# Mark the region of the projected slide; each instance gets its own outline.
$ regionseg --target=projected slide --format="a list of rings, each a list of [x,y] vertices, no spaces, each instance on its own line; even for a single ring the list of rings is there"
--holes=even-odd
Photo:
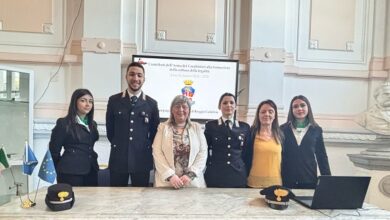
[[[164,57],[133,55],[133,61],[142,63],[145,69],[145,73],[146,80],[142,90],[153,98],[158,102],[161,118],[168,118],[170,105],[173,98],[177,95],[181,94],[187,96],[192,102],[191,119],[199,119],[203,120],[219,118],[220,114],[218,108],[218,102],[219,98],[223,93],[228,92],[236,95],[237,83],[238,61],[234,60],[195,59],[189,58]]]

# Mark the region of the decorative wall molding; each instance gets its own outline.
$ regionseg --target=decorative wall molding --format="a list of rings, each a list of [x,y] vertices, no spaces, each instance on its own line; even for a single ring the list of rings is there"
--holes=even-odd
[[[347,144],[360,144],[366,146],[379,146],[384,143],[374,134],[367,134],[354,132],[348,131],[350,132],[340,132],[324,131],[324,139],[326,143],[345,143],[345,146],[350,146]],[[36,118],[34,121],[33,131],[34,135],[34,139],[39,138],[50,138],[51,130],[55,125],[56,119],[47,119],[39,118],[41,119]],[[104,121],[103,123],[98,123],[98,130],[101,137],[106,137],[106,129]]]
[[[0,3],[0,8],[2,8],[1,18],[3,19],[3,30],[6,31],[18,32],[29,33],[51,33],[45,30],[45,25],[53,22],[55,15],[54,13],[55,9],[53,0],[26,1],[8,1],[2,0]]]
[[[284,70],[285,74],[294,74],[300,76],[305,76],[326,77],[336,77],[357,78],[368,78],[369,74],[369,71],[361,70],[341,70],[329,69],[309,68],[304,68],[296,66],[289,65],[285,65]]]
[[[32,63],[30,62],[37,63],[60,63],[61,61],[62,56],[60,55],[47,54],[21,53],[14,53],[0,52],[0,61],[8,61],[15,62]],[[81,63],[82,59],[81,56],[66,54],[63,63]]]
[[[54,29],[53,24],[49,23],[44,23],[46,24],[42,24],[42,30],[43,28],[42,32],[45,33],[50,34],[54,34]]]
[[[166,40],[166,32],[168,31],[164,30],[158,30],[156,34],[156,39],[159,40]]]
[[[123,43],[122,41],[121,48],[121,61],[122,65],[126,65],[130,63],[132,58],[132,55],[137,54],[137,45],[134,43]],[[72,43],[70,48],[70,52],[73,56],[74,55],[80,56],[80,60],[81,60],[82,52],[83,52],[81,46],[81,40],[72,40]]]
[[[33,128],[34,150],[38,158],[43,158],[50,140],[52,129],[54,128],[57,119],[51,119],[36,118],[34,121]],[[99,165],[107,167],[110,153],[110,143],[107,138],[105,124],[99,123],[98,124],[99,140],[95,144],[94,149],[97,153],[99,155],[98,160]]]
[[[82,56],[81,40],[79,39],[75,40],[73,40],[71,41],[70,50],[70,54],[75,55]]]
[[[351,49],[346,47],[346,50],[314,49],[310,47],[310,34],[311,4],[311,0],[300,0],[297,15],[297,23],[296,23],[298,30],[295,37],[298,43],[296,50],[297,58],[297,62],[311,68],[325,64],[332,65],[332,69],[367,69],[368,63],[372,48],[372,38],[374,21],[374,1],[356,0],[355,21],[354,31],[355,29],[353,44],[353,51],[347,49]]]
[[[388,56],[384,58],[384,69],[386,70],[390,70],[390,56]]]
[[[207,42],[207,37],[206,35],[203,42],[198,42],[182,40],[168,40],[156,39],[163,36],[157,35],[158,30],[156,30],[157,24],[157,8],[158,6],[157,1],[151,0],[144,0],[138,5],[140,10],[137,10],[140,25],[138,27],[138,32],[140,33],[139,44],[142,45],[142,52],[147,53],[178,54],[176,55],[189,55],[201,57],[202,56],[213,56],[228,57],[230,49],[232,46],[234,10],[233,7],[234,1],[219,0],[215,0],[215,13],[216,17],[215,30],[208,33],[216,33],[212,43]]]
[[[43,118],[47,119],[51,118],[51,119],[55,118],[64,117],[66,114],[68,110],[68,106],[67,104],[59,103],[39,103],[34,106],[34,119],[39,118]]]
[[[341,140],[350,142],[351,141],[359,141],[360,143],[363,141],[373,141],[377,140],[377,138],[375,134],[368,134],[350,133],[337,133],[325,132],[323,136],[324,136],[325,139],[336,141],[334,140]]]
[[[384,195],[390,198],[390,175],[386,175],[388,176],[383,177],[380,181],[378,185],[380,192]]]
[[[252,48],[249,53],[249,57],[251,61],[271,62],[284,62],[285,60],[285,52],[283,48],[267,48],[261,47],[259,48]]]
[[[312,49],[318,49],[318,47],[319,41],[314,39],[310,39],[309,44],[309,48]]]
[[[383,148],[371,148],[364,151],[359,154],[348,154],[349,158],[353,162],[355,166],[363,168],[369,170],[374,170],[389,171],[390,169],[390,149],[388,149],[388,144],[387,147]]]
[[[340,146],[348,146],[359,145],[366,148],[368,146],[373,147],[378,146],[382,146],[385,144],[389,144],[389,140],[385,140],[374,133],[363,128],[355,122],[356,115],[331,115],[317,114],[315,118],[317,122],[323,128],[324,132],[323,137],[324,135],[325,142],[335,144],[340,144]],[[256,112],[257,106],[239,106],[237,113],[237,118],[250,124],[253,122]],[[279,113],[278,117],[280,125],[285,122],[288,114],[283,112],[284,106],[278,106]]]
[[[58,119],[45,119],[41,118],[39,119],[34,119],[33,129],[34,139],[39,138],[50,138],[50,135],[56,123],[56,120]],[[105,124],[99,123],[98,124],[98,131],[100,136],[105,137],[106,137],[106,129]]]
[[[300,76],[328,77],[356,78],[361,78],[366,79],[371,78],[386,79],[388,75],[387,71],[384,69],[384,65],[385,59],[383,58],[375,58],[371,59],[369,67],[366,68],[366,70],[362,69],[332,69],[333,65],[329,64],[320,66],[320,64],[317,68],[305,67],[298,66],[300,65],[295,62],[294,54],[290,53],[286,53],[285,70],[284,69],[285,74],[294,74]]]
[[[68,110],[68,103],[39,103],[34,106],[34,119],[42,119],[46,120],[60,118],[58,117],[63,117],[67,114]],[[105,122],[105,117],[107,105],[107,98],[100,100],[95,98],[94,102],[95,106],[94,118],[98,123],[101,122]]]
[[[128,65],[132,60],[132,55],[137,54],[137,45],[134,43],[122,43],[122,52],[121,61],[122,65]]]
[[[121,53],[121,40],[119,39],[96,38],[83,38],[81,41],[81,48],[83,52],[108,53]]]
[[[34,47],[51,47],[60,48],[64,46],[65,42],[65,30],[66,8],[66,1],[62,0],[52,1],[52,23],[42,24],[42,33],[38,33],[10,31],[0,31],[0,45],[8,45],[0,50],[8,52],[14,52],[20,47],[22,48],[24,53],[38,49]]]
[[[383,70],[384,70],[384,66],[385,58],[376,57],[372,57],[369,64],[369,70],[373,70],[375,71],[380,70],[378,71]]]
[[[249,61],[249,50],[241,50],[237,51],[233,51],[231,54],[231,58],[234,59],[239,60],[239,72],[245,72],[249,71],[248,65]]]
[[[36,119],[34,120],[33,129],[33,133],[34,139],[43,138],[50,138],[50,137],[52,130],[56,123],[56,120],[54,119],[51,120],[47,119]]]

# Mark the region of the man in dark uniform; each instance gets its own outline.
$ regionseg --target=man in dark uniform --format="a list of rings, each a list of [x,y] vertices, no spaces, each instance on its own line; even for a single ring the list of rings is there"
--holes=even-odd
[[[133,62],[127,68],[126,79],[128,86],[127,90],[110,97],[108,102],[106,116],[106,128],[107,136],[111,144],[111,149],[109,161],[110,177],[111,186],[127,186],[130,176],[132,186],[149,186],[149,180],[150,172],[153,168],[152,145],[157,129],[159,122],[159,113],[157,103],[154,99],[144,94],[141,89],[145,79],[145,72],[143,66],[137,62]]]

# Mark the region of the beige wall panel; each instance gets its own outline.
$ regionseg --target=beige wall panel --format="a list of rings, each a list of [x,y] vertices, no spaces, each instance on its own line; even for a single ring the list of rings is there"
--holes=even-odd
[[[207,42],[207,38],[208,34],[215,34],[215,0],[157,0],[157,31],[165,31],[165,40],[191,41],[200,42]]]
[[[35,32],[39,33],[46,32],[52,32],[49,30],[44,30],[44,24],[53,24],[52,17],[52,0],[0,0],[0,19],[2,22],[2,30],[6,31],[27,32]]]
[[[311,14],[310,37],[310,41],[318,41],[311,44],[316,44],[315,48],[318,49],[343,50],[352,50],[352,45],[347,49],[347,42],[354,43],[354,37],[355,15],[356,4],[355,0],[325,0],[327,1],[319,0],[311,0]]]

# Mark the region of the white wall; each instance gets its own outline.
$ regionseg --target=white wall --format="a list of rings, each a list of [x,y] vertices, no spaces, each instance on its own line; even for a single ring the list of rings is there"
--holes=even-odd
[[[306,96],[311,103],[314,114],[341,115],[356,115],[366,110],[368,97],[367,98],[368,89],[367,80],[363,79],[353,79],[330,77],[316,77],[310,76],[306,77],[302,77],[291,75],[286,75],[283,82],[284,98],[283,103],[285,107],[285,111],[287,114],[290,102],[293,97],[301,94]]]

